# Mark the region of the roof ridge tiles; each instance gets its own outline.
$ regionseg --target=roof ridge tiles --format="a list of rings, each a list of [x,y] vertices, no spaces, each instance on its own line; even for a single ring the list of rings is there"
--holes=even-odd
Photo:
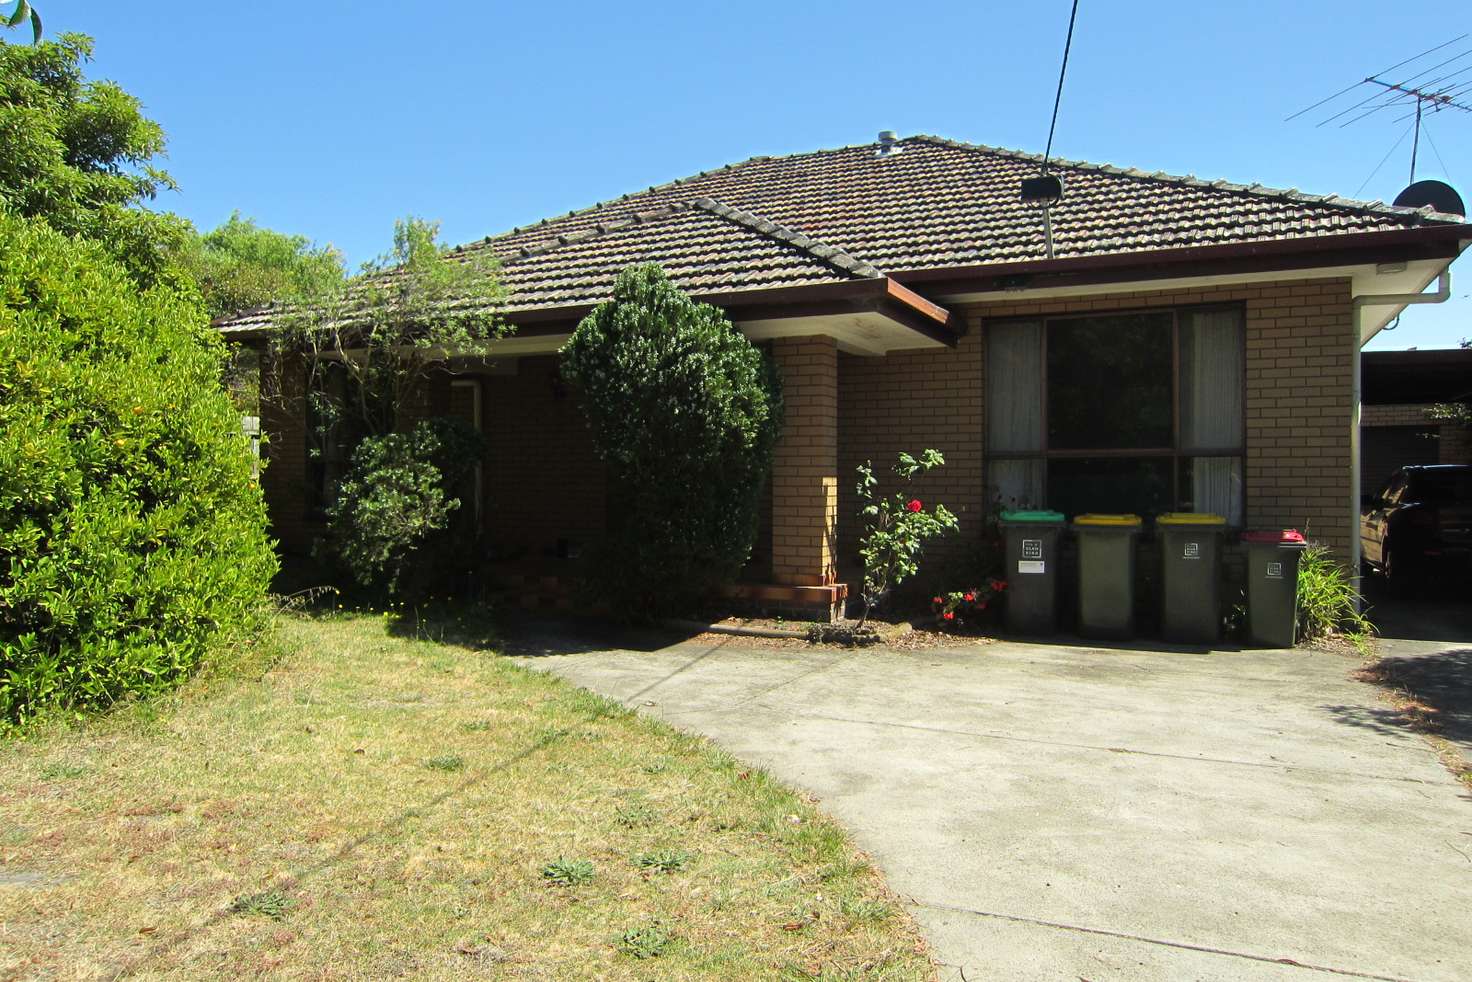
[[[884,275],[879,269],[841,249],[757,214],[730,205],[713,198],[703,196],[692,201],[694,206],[728,221],[741,225],[765,236],[790,245],[850,275],[865,278],[875,278]]]

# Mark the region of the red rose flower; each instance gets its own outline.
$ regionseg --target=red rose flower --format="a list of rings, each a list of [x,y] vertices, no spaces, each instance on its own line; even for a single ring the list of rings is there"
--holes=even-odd
[[[940,596],[933,597],[933,604],[938,605],[942,605],[944,602],[944,598]]]
[[[923,508],[921,501],[917,499],[912,499],[907,506],[908,510],[912,513],[919,513]]]
[[[973,602],[975,599],[975,594],[970,592],[969,592],[964,595],[963,599],[967,602]]]
[[[953,620],[955,616],[954,612],[948,611],[943,614],[943,618],[948,621]]]

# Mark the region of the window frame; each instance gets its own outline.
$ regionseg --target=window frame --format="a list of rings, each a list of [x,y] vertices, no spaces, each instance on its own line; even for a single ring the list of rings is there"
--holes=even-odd
[[[1208,303],[1136,307],[983,318],[984,343],[989,342],[992,326],[1009,324],[1039,324],[1040,408],[1040,449],[1032,452],[1014,451],[993,452],[986,444],[983,456],[989,474],[992,462],[1003,460],[1038,460],[1042,462],[1041,481],[1043,501],[1037,506],[1045,507],[1048,499],[1049,461],[1057,460],[1098,458],[1117,459],[1148,458],[1170,460],[1171,500],[1181,502],[1181,461],[1197,458],[1238,458],[1241,462],[1243,477],[1241,509],[1243,524],[1229,525],[1232,529],[1244,527],[1248,513],[1249,498],[1246,483],[1247,405],[1248,383],[1247,367],[1246,304],[1239,302]],[[1050,449],[1048,417],[1049,395],[1048,351],[1049,323],[1060,321],[1119,316],[1169,314],[1171,318],[1171,447],[1142,448]],[[1242,393],[1241,443],[1235,447],[1186,448],[1182,446],[1181,334],[1183,314],[1232,311],[1239,315],[1242,328],[1242,343],[1239,349],[1239,364]],[[991,394],[983,392],[983,407]]]

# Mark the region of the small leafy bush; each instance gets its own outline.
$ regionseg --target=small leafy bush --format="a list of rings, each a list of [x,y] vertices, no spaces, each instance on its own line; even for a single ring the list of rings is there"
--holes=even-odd
[[[327,534],[319,546],[324,558],[333,561],[362,586],[386,591],[391,596],[428,593],[456,563],[446,559],[463,553],[467,544],[448,534],[454,512],[462,506],[456,492],[483,453],[483,439],[470,424],[452,418],[437,418],[418,422],[411,430],[367,437],[359,443],[327,513]]]
[[[651,617],[686,611],[721,586],[734,580],[750,556],[758,526],[759,508],[781,419],[781,401],[776,377],[758,349],[715,307],[691,301],[654,265],[627,268],[617,279],[613,298],[585,317],[561,352],[563,374],[577,387],[598,454],[605,463],[610,497],[609,526],[594,572],[599,591],[632,617]]]
[[[921,501],[900,490],[885,498],[877,497],[878,480],[873,473],[872,463],[867,461],[856,469],[859,477],[856,490],[859,506],[859,516],[864,527],[859,550],[864,568],[862,597],[864,605],[859,627],[866,623],[874,607],[881,603],[891,591],[918,570],[918,558],[926,540],[958,528],[957,518],[941,504],[927,513]],[[945,464],[942,453],[927,448],[918,459],[907,453],[900,453],[892,471],[907,485],[917,476]]]
[[[0,432],[0,724],[24,722],[52,708],[101,709],[127,697],[158,693],[185,679],[215,645],[254,626],[276,563],[266,531],[266,512],[238,415],[220,381],[225,352],[194,297],[161,285],[142,290],[100,247],[64,236],[36,222],[0,215]]]
[[[1343,634],[1359,644],[1373,632],[1373,627],[1360,611],[1360,595],[1343,569],[1334,561],[1327,547],[1314,543],[1305,548],[1299,559],[1297,583],[1298,591],[1297,627],[1299,639],[1305,641],[1321,640],[1337,633]]]
[[[555,861],[548,864],[542,870],[543,879],[556,886],[577,886],[591,881],[594,875],[594,867],[591,861],[579,859],[570,860],[560,857]]]
[[[939,625],[943,630],[977,629],[992,616],[996,599],[1007,589],[1006,580],[990,579],[980,586],[938,595],[932,597],[932,610],[936,614]]]

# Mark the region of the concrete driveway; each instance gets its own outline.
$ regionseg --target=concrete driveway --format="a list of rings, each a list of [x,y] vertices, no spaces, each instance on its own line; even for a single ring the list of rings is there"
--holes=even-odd
[[[945,979],[1180,980],[1353,978],[1443,980],[1472,979],[1472,796],[1447,773],[1423,739],[1400,728],[1370,686],[1347,679],[1353,658],[1305,652],[1164,652],[1007,643],[927,652],[756,649],[736,639],[713,645],[685,643],[649,650],[592,650],[522,659],[708,737],[817,797],[875,858],[931,939]]]

